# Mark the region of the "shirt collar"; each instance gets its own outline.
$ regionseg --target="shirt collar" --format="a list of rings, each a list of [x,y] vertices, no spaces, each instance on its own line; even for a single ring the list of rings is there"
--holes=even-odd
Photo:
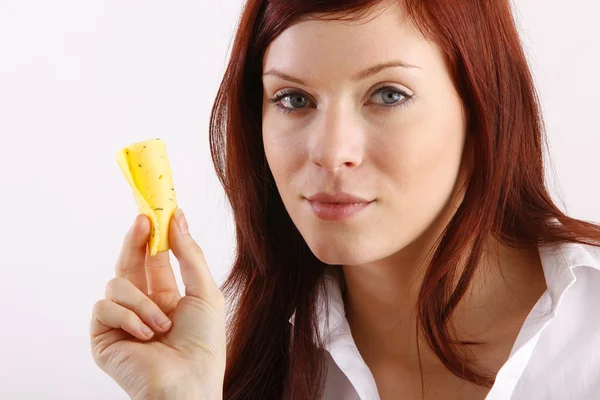
[[[582,267],[588,267],[600,272],[600,247],[569,242],[565,243],[539,245],[538,248],[547,286],[547,290],[532,310],[531,315],[535,315],[535,323],[524,324],[515,342],[509,358],[498,373],[495,384],[486,399],[494,400],[510,398],[531,356],[541,334],[555,318],[560,308],[562,298],[577,280],[575,269]],[[345,287],[341,266],[325,266],[325,291],[320,291],[317,301],[318,327],[323,346],[329,353],[337,366],[349,380],[360,399],[379,399],[377,386],[373,376],[354,343],[348,322],[345,316],[343,294]],[[290,324],[294,322],[295,312],[290,319]]]
[[[548,291],[552,302],[550,311],[554,313],[558,307],[561,299],[569,287],[577,280],[573,269],[579,267],[590,267],[600,272],[600,247],[583,244],[570,242],[557,244],[546,244],[538,246],[540,257]],[[319,333],[323,339],[327,340],[328,334],[345,320],[343,293],[345,286],[342,268],[338,265],[328,265],[325,269],[325,292],[320,291],[317,301],[319,324]],[[295,311],[289,321],[293,326],[295,317]]]

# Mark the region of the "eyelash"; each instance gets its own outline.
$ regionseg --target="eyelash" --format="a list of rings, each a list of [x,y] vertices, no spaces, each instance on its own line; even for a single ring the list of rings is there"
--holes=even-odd
[[[286,114],[301,111],[305,108],[299,109],[291,109],[284,107],[282,107],[279,103],[281,100],[291,95],[299,95],[304,97],[304,93],[291,89],[285,89],[275,94],[275,96],[269,99],[272,104],[280,111]],[[378,89],[373,95],[384,91],[387,89],[398,94],[402,95],[405,99],[398,102],[394,104],[388,105],[383,105],[377,104],[387,111],[390,111],[395,108],[401,106],[405,107],[409,105],[413,97],[402,90],[394,87],[389,86],[385,86]]]

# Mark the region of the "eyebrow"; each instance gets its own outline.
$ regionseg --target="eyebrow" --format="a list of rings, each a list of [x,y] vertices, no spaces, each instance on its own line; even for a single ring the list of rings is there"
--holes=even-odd
[[[375,65],[364,70],[355,75],[352,79],[352,81],[358,81],[363,80],[378,73],[383,70],[389,68],[398,67],[405,68],[420,69],[420,67],[406,63],[402,61],[398,60],[387,62]],[[276,69],[271,69],[262,74],[262,76],[276,76],[285,80],[296,83],[301,85],[308,86],[305,82],[288,74],[287,74]]]

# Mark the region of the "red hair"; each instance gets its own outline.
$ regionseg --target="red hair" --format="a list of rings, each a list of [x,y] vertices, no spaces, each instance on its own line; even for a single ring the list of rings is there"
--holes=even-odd
[[[426,38],[438,44],[444,53],[456,87],[467,112],[467,134],[472,147],[475,168],[470,176],[463,201],[432,250],[418,298],[418,326],[430,347],[450,371],[460,378],[487,387],[493,384],[495,378],[469,360],[464,344],[453,340],[449,321],[453,311],[467,290],[481,258],[485,238],[492,237],[513,248],[532,249],[540,245],[567,242],[600,244],[600,227],[592,223],[568,217],[555,205],[545,186],[543,156],[544,125],[534,84],[520,41],[508,0],[402,0],[401,4],[409,17]],[[382,0],[247,0],[240,21],[228,65],[215,100],[210,121],[211,152],[216,171],[231,205],[236,227],[236,257],[230,274],[222,288],[226,296],[237,300],[228,327],[228,348],[223,397],[228,400],[249,399],[320,399],[325,375],[321,342],[317,332],[316,295],[323,287],[324,264],[313,255],[287,213],[266,162],[262,139],[262,59],[268,45],[300,16],[317,13],[321,19],[358,19],[382,4]],[[294,327],[288,321],[295,310]],[[555,218],[560,224],[550,223]]]

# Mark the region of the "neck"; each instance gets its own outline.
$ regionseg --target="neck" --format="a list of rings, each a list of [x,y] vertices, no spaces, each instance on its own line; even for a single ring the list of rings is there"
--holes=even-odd
[[[368,265],[343,266],[345,285],[344,299],[346,315],[358,348],[366,361],[385,358],[389,362],[391,357],[405,358],[417,354],[416,331],[416,305],[425,263],[429,261],[424,251],[407,252],[414,249],[406,248],[404,252]],[[457,340],[482,341],[493,344],[513,339],[515,327],[518,329],[532,307],[546,288],[544,275],[537,249],[518,251],[504,246],[495,241],[498,251],[489,256],[486,252],[469,288],[453,314],[451,323],[457,328]],[[428,351],[420,334],[420,346],[421,358],[435,367],[441,366],[436,357]]]

